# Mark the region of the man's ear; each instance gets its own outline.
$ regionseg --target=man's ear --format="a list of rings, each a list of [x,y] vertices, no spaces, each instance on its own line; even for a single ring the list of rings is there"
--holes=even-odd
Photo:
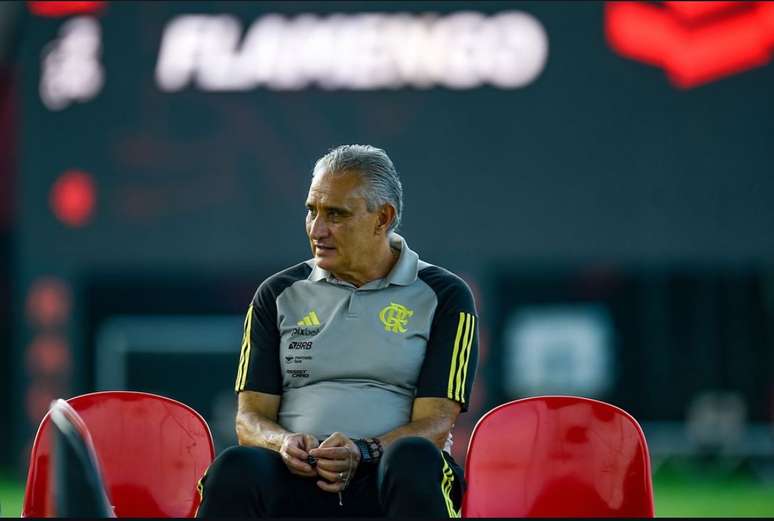
[[[389,228],[395,219],[396,215],[395,209],[392,205],[388,204],[383,204],[377,211],[378,216],[377,225],[375,232],[378,233],[385,233]]]

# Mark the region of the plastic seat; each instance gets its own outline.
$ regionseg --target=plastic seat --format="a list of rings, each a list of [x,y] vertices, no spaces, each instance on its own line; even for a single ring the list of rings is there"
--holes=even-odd
[[[53,476],[51,509],[46,513],[54,517],[100,518],[115,517],[105,490],[101,471],[90,434],[84,422],[73,408],[65,400],[57,399],[50,408]]]
[[[655,517],[649,455],[643,432],[634,418],[621,409],[601,401],[571,396],[542,396],[512,401],[492,409],[478,421],[471,436],[466,458],[466,479],[468,486],[463,502],[462,517]]]
[[[148,393],[124,391],[106,391],[77,396],[67,401],[83,420],[91,435],[107,493],[117,517],[192,517],[195,513],[200,499],[196,488],[197,482],[215,457],[211,433],[205,420],[193,409],[172,399]],[[49,482],[51,455],[50,431],[51,421],[50,412],[42,420],[33,444],[22,512],[23,517],[43,517],[50,513],[51,492]]]

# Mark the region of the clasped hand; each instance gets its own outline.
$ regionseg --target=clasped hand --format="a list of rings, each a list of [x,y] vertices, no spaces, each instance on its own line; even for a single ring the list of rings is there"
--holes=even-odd
[[[336,493],[343,490],[354,474],[360,461],[360,453],[354,442],[344,434],[336,432],[321,443],[312,435],[299,433],[288,434],[284,439],[280,451],[283,460],[291,473],[304,477],[320,477],[317,482],[318,487],[327,492]],[[313,467],[308,462],[309,455],[316,459],[316,463]]]

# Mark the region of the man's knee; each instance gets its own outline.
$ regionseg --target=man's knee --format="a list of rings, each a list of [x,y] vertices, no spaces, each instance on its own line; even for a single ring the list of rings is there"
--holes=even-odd
[[[407,437],[397,441],[386,449],[379,470],[381,481],[390,476],[400,481],[423,479],[428,472],[434,474],[441,464],[441,452],[431,441],[421,437]]]
[[[261,478],[265,479],[270,477],[278,471],[283,464],[281,458],[274,452],[267,449],[256,447],[234,446],[223,451],[213,462],[210,466],[203,481],[205,490],[222,486],[234,491],[238,490],[242,487],[254,488],[256,483],[260,482]]]
[[[211,464],[201,482],[202,501],[196,517],[258,517],[265,515],[267,502],[265,484],[274,482],[284,464],[278,454],[263,448],[236,446],[224,450]]]

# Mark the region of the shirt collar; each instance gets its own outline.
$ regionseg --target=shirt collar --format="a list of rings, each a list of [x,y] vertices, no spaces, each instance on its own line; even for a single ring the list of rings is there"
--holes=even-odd
[[[400,250],[399,258],[393,268],[377,287],[385,287],[390,284],[395,284],[404,286],[412,284],[417,279],[419,258],[417,253],[409,248],[404,238],[395,232],[390,235],[390,246]],[[327,271],[317,266],[312,258],[313,268],[307,279],[314,282],[327,279],[330,283],[337,280]]]

